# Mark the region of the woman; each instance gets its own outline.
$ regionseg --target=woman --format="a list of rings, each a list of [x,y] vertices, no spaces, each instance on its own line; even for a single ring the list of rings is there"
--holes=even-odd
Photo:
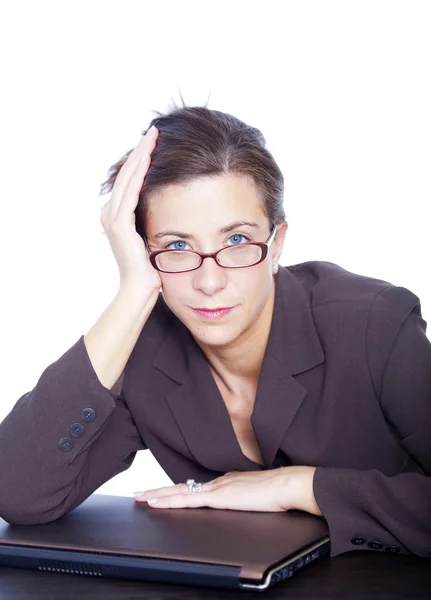
[[[283,207],[283,177],[258,130],[229,115],[202,107],[183,107],[156,118],[135,149],[113,166],[101,191],[113,191],[100,217],[120,270],[120,286],[116,297],[92,328],[42,374],[35,388],[20,399],[0,427],[0,516],[12,523],[39,523],[51,521],[72,510],[102,484],[131,465],[137,451],[148,447],[176,485],[137,493],[135,501],[147,501],[154,509],[207,506],[234,510],[277,511],[300,509],[326,518],[331,533],[331,556],[358,549],[431,555],[431,345],[426,336],[418,298],[406,289],[349,272],[334,264],[315,261],[287,267],[278,267],[287,228]]]

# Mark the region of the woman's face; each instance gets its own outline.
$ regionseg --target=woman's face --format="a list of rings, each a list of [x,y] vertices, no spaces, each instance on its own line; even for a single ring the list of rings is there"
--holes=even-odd
[[[261,205],[256,187],[251,179],[230,174],[212,178],[205,177],[183,186],[175,186],[152,195],[149,201],[146,223],[147,240],[151,251],[162,249],[194,250],[204,253],[212,253],[224,247],[241,244],[251,241],[264,242],[270,237],[269,224]],[[282,225],[270,247],[267,257],[258,265],[237,269],[220,267],[212,258],[205,259],[200,267],[193,271],[181,273],[160,273],[164,298],[171,311],[184,323],[199,344],[209,346],[228,346],[244,335],[252,334],[259,325],[259,317],[272,298],[273,288],[273,270],[279,259],[287,227]],[[209,318],[195,309],[231,308],[228,312],[217,318]]]

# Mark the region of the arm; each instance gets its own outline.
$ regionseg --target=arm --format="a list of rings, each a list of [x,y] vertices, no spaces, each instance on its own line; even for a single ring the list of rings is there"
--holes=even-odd
[[[57,519],[77,506],[102,484],[131,465],[137,450],[147,448],[135,426],[121,392],[122,373],[138,337],[155,303],[156,295],[143,299],[134,290],[120,290],[115,299],[85,337],[81,336],[78,341],[57,360],[45,369],[33,390],[23,395],[0,425],[0,517],[11,523],[27,524],[48,522]]]
[[[431,344],[426,335],[426,322],[422,320],[419,299],[403,288],[390,287],[386,289],[374,303],[370,313],[367,343],[370,371],[377,397],[386,419],[409,457],[406,467],[409,472],[388,476],[377,470],[362,470],[339,468],[317,467],[314,475],[313,488],[316,501],[329,526],[331,538],[331,556],[354,550],[371,549],[368,543],[377,542],[375,550],[416,554],[431,558]],[[361,538],[365,541],[358,545]]]

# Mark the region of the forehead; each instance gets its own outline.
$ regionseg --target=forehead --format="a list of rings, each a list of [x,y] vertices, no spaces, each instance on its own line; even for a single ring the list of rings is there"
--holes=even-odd
[[[147,229],[153,233],[163,228],[173,227],[186,231],[196,227],[210,227],[216,229],[236,220],[253,220],[263,224],[266,218],[258,190],[252,179],[247,177],[230,174],[213,177],[204,177],[183,185],[173,186],[161,190],[151,195],[148,201],[147,224]]]

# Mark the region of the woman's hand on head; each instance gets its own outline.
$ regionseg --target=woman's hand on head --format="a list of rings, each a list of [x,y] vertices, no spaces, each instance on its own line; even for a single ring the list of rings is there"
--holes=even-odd
[[[148,291],[159,290],[162,284],[157,270],[151,265],[145,244],[141,236],[137,233],[135,223],[135,211],[144,179],[150,164],[150,156],[155,146],[159,131],[155,128],[151,128],[133,150],[120,170],[114,184],[110,200],[104,207],[100,217],[100,221],[109,240],[114,256],[119,267],[121,287],[132,287]]]

